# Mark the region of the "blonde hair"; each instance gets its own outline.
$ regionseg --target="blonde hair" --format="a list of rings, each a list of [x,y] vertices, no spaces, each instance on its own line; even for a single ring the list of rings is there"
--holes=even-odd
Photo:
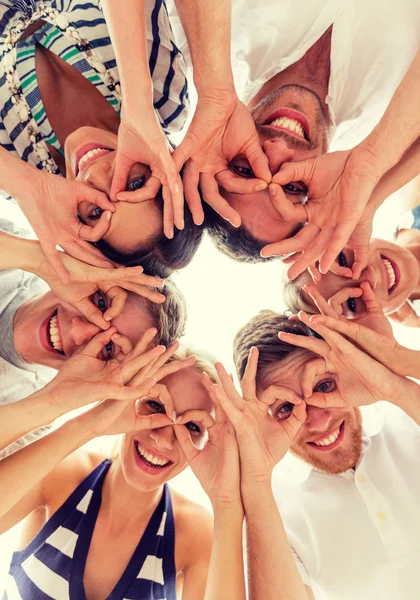
[[[301,310],[306,312],[309,314],[314,314],[319,313],[317,309],[305,299],[302,288],[305,283],[304,280],[306,277],[306,271],[293,280],[284,279],[283,298],[287,308],[292,314],[296,314]]]

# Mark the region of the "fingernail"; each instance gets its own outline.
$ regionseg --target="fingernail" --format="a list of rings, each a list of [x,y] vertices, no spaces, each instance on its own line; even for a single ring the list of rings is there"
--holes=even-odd
[[[184,220],[182,219],[179,224],[178,228],[179,230],[183,230],[184,228]]]
[[[181,416],[179,417],[178,417],[175,419],[174,424],[178,424],[182,419],[182,416]]]
[[[106,219],[109,221],[111,220],[112,214],[110,211],[107,211]]]
[[[175,410],[172,413],[172,421],[175,422],[176,422],[178,418],[176,413]]]
[[[160,289],[164,288],[165,282],[163,279],[158,278],[158,280],[157,278],[158,283],[157,287]]]
[[[226,221],[230,223],[233,227],[237,228],[240,226],[238,225],[237,225],[229,219],[225,217],[223,217]]]
[[[262,182],[255,186],[255,191],[261,191],[267,189],[268,185],[266,182]]]
[[[269,190],[269,195],[271,196],[275,196],[277,192],[276,186],[273,184],[271,184],[268,186]]]
[[[117,333],[116,333],[111,336],[116,339],[117,339],[121,337],[121,335]]]
[[[108,322],[112,320],[112,317],[108,316],[103,318],[105,319],[104,320]],[[117,335],[116,333],[115,335]]]

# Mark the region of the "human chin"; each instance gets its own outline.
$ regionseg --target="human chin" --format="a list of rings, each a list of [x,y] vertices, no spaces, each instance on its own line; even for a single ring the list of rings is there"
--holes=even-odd
[[[401,307],[410,295],[420,280],[420,266],[417,260],[410,251],[394,243],[379,239],[371,239],[369,262],[374,262],[375,260],[378,265],[378,271],[384,282],[384,287],[386,294],[382,300],[383,310],[387,314],[391,313]]]
[[[124,476],[126,480],[131,486],[140,491],[150,491],[159,487],[180,473],[186,468],[187,464],[185,460],[181,455],[179,451],[177,441],[172,449],[166,449],[156,450],[150,435],[150,430],[131,432],[125,435],[122,444],[121,464]]]
[[[32,299],[20,308],[15,317],[14,326],[14,341],[17,352],[29,363],[47,366],[58,370],[67,359],[63,351],[63,345],[58,321],[61,305],[57,298],[51,291],[43,296]]]
[[[328,474],[339,474],[355,466],[358,462],[360,456],[362,443],[362,426],[361,414],[358,407],[343,413],[338,412],[336,422],[325,432],[320,435],[312,434],[303,428],[291,447],[291,452],[301,459],[313,466],[318,470]]]
[[[86,159],[88,152],[94,153],[101,150],[115,150],[117,147],[117,135],[107,131],[97,128],[85,126],[79,128],[70,134],[67,138],[64,146],[66,166],[66,178],[75,180],[78,172],[78,166],[82,158]]]

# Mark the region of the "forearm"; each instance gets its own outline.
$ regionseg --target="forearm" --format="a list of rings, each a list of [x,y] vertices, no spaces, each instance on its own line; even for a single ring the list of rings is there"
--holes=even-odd
[[[193,63],[194,81],[199,97],[213,90],[227,90],[234,91],[233,76],[231,66],[231,0],[176,0],[176,6],[185,32]]]
[[[0,519],[5,515],[35,486],[59,464],[63,459],[92,438],[88,423],[78,416],[50,434],[6,458],[0,462],[0,477],[2,492],[0,496]]]
[[[16,200],[23,210],[21,203],[23,197],[27,197],[29,190],[37,185],[37,181],[43,174],[38,170],[10,152],[0,146],[0,188],[4,190]]]
[[[407,379],[406,384],[402,387],[401,392],[396,399],[391,400],[391,402],[400,408],[420,426],[420,385],[414,381]]]
[[[214,529],[210,562],[205,595],[204,600],[245,600],[246,596],[245,591],[242,535],[243,527],[243,506],[239,503],[232,506],[214,506]]]
[[[384,168],[384,173],[397,164],[405,152],[415,141],[420,135],[420,113],[418,105],[418,100],[420,96],[420,51],[415,58],[403,79],[394,94],[389,105],[380,121],[369,136],[360,144],[371,149],[380,161]]]
[[[307,600],[307,593],[291,552],[287,536],[270,485],[250,484],[242,484],[242,498],[245,511],[245,518],[247,535],[249,600],[265,600],[269,598],[276,598],[276,600]]]
[[[17,268],[40,275],[40,266],[45,260],[40,243],[36,240],[29,240],[0,230],[0,270]]]
[[[153,87],[149,69],[144,4],[143,0],[125,0],[121,3],[116,0],[102,0],[101,4],[104,12],[117,62],[119,71],[123,105],[125,113],[135,112],[139,105],[146,102],[153,106]]]

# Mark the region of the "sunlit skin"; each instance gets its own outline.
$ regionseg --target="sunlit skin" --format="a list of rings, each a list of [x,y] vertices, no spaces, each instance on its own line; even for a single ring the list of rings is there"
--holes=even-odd
[[[310,405],[310,397],[307,401],[307,419],[295,438],[290,448],[291,452],[316,468],[328,474],[338,474],[356,466],[360,457],[362,446],[362,420],[359,408],[333,408],[323,409]],[[262,391],[273,384],[285,387],[290,389],[303,398],[303,394],[300,382],[301,374],[305,364],[317,357],[314,353],[304,350],[298,350],[293,352],[284,360],[265,368],[258,385],[258,391]],[[311,442],[330,435],[340,426],[344,428],[341,440],[332,450],[321,450]],[[328,373],[318,374],[313,383],[313,391],[333,391],[335,383],[334,375]],[[286,418],[291,414],[292,406],[285,405],[277,418]]]
[[[385,314],[391,314],[402,306],[407,299],[418,296],[420,289],[420,264],[413,251],[394,243],[385,240],[372,238],[369,245],[368,265],[357,281],[328,272],[315,287],[327,301],[345,287],[359,287],[362,281],[368,281],[381,305]],[[345,301],[342,306],[344,316],[353,319],[366,315],[366,308],[362,298],[353,298]],[[381,256],[383,256],[392,261],[398,270],[398,280],[394,288],[388,291],[389,283],[388,275]],[[336,260],[342,265],[351,267],[353,263],[353,251],[346,247]],[[299,278],[298,285],[302,286],[312,281],[310,274],[306,272]],[[315,308],[314,302],[306,292],[302,290],[306,302]]]
[[[92,127],[81,127],[68,136],[65,143],[66,171],[66,179],[77,180],[105,193],[110,198],[110,194],[117,143],[117,136],[111,132]],[[162,233],[162,213],[157,206],[155,198],[143,201],[135,203],[123,202],[114,202],[116,210],[112,215],[109,228],[102,239],[118,251],[127,254],[142,248],[149,248],[152,244],[154,239]],[[132,191],[143,187],[151,175],[149,167],[141,163],[137,163],[132,167],[127,184],[127,190]],[[79,206],[79,215],[87,225],[95,225],[103,211],[94,205],[84,201]],[[110,152],[94,157],[84,164],[78,173],[77,166],[81,150],[88,144],[112,150]]]
[[[317,94],[302,86],[287,84],[270,93],[259,102],[251,111],[258,132],[261,145],[268,159],[271,173],[275,175],[284,162],[300,161],[318,156],[327,150],[327,123],[322,104]],[[262,242],[269,243],[288,237],[296,227],[296,223],[287,223],[278,213],[271,203],[268,189],[246,194],[228,192],[222,188],[220,193],[240,215],[245,229]],[[269,116],[284,109],[289,109],[301,114],[309,125],[308,139],[303,139],[286,130],[264,124]],[[306,197],[306,186],[301,182],[292,182],[282,189],[292,203],[302,203]],[[254,174],[245,159],[238,157],[230,163],[230,168],[238,177],[253,178]]]
[[[162,428],[127,432],[122,439],[119,460],[116,464],[119,479],[138,491],[145,492],[154,490],[177,475],[186,468],[187,462],[175,435],[174,426],[170,425]],[[181,416],[188,410],[197,409],[212,413],[213,406],[207,391],[201,383],[201,372],[193,366],[166,377],[161,383],[166,386],[172,398],[177,416]],[[155,473],[149,474],[140,469],[135,459],[134,439],[138,442],[164,458],[162,459],[171,461],[170,465]],[[187,426],[193,443],[198,447],[202,447],[207,440],[207,432],[199,421],[192,421],[183,426]],[[139,414],[165,413],[163,402],[157,398],[145,398],[140,406]]]
[[[86,345],[101,329],[89,321],[76,309],[71,305],[63,301],[51,291],[44,295],[34,297],[21,306],[16,313],[14,321],[14,341],[17,352],[29,363],[38,364],[58,369],[72,356],[82,350]],[[147,329],[155,326],[149,313],[146,300],[129,291],[124,311],[109,323],[116,328],[119,334],[126,337],[135,345]],[[45,338],[47,325],[46,321],[53,315],[57,311],[58,324],[63,345],[63,353],[58,352],[45,343]],[[101,358],[107,360],[116,356],[120,351],[119,347],[111,341],[101,352]],[[101,303],[108,308],[111,302],[107,295],[97,292],[92,296],[92,300],[97,306]]]

